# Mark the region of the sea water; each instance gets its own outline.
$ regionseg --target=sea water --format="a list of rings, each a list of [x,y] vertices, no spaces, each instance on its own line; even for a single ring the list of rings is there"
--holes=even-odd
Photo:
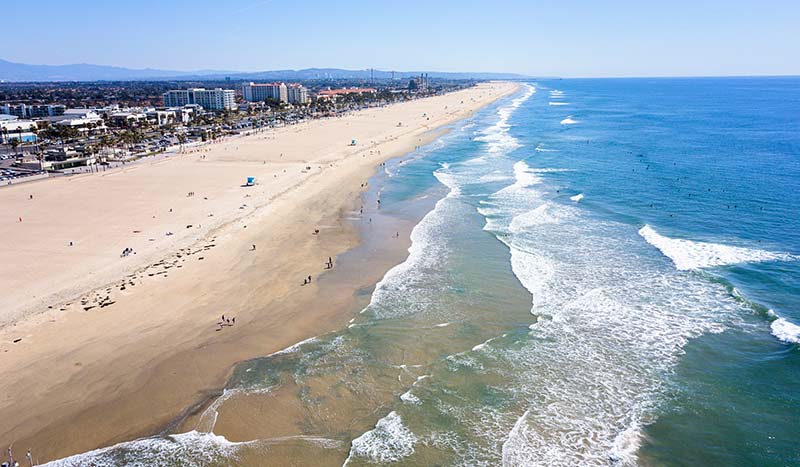
[[[135,441],[51,463],[57,465],[277,465],[290,458],[300,465],[430,465],[475,466],[674,465],[777,466],[800,464],[800,392],[800,93],[800,78],[734,78],[718,79],[543,80],[524,84],[520,92],[453,126],[451,132],[430,146],[392,162],[371,183],[380,194],[382,215],[405,217],[421,208],[406,261],[389,270],[347,327],[238,366],[223,396],[206,409],[196,431]],[[259,400],[249,417],[269,428],[275,407],[288,413],[287,433],[235,443],[213,433],[228,405],[244,400]]]

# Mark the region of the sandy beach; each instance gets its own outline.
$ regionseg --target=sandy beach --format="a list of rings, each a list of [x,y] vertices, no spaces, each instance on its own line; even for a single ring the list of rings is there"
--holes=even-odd
[[[198,147],[161,159],[141,162],[101,173],[69,176],[0,188],[0,285],[0,420],[0,444],[34,447],[39,463],[175,427],[195,408],[217,394],[237,362],[270,353],[347,323],[356,290],[373,285],[386,269],[403,258],[387,257],[348,275],[347,281],[334,280],[336,269],[326,270],[325,262],[353,248],[360,241],[356,230],[344,218],[358,215],[367,181],[382,161],[402,155],[438,136],[438,128],[468,116],[474,111],[518,89],[514,83],[484,83],[459,92],[352,113],[344,117],[312,121]],[[233,326],[219,326],[221,315],[237,319]],[[243,186],[248,176],[256,177],[256,186]],[[316,281],[324,273],[329,284]],[[301,285],[311,275],[311,285]]]

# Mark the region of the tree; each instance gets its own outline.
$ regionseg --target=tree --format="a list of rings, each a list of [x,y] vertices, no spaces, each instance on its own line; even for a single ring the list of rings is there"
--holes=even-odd
[[[183,145],[187,139],[186,135],[184,133],[180,133],[176,135],[179,142],[181,149],[182,151],[183,149]]]
[[[34,140],[35,148],[37,153],[41,153],[41,148],[38,141],[38,128],[35,124],[30,127],[29,131],[34,135]]]

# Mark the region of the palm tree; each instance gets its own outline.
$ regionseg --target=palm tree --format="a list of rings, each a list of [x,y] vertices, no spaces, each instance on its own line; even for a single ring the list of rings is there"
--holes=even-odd
[[[34,140],[38,142],[38,126],[35,124],[29,128],[29,132],[30,132],[35,136]]]
[[[183,145],[185,142],[187,138],[185,134],[184,133],[180,133],[176,135],[179,142],[181,151],[183,151]]]

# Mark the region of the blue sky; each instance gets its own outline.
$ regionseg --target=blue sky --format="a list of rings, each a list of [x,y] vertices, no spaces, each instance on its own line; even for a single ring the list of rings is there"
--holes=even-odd
[[[35,2],[15,1],[3,5],[3,35],[0,58],[24,63],[45,64],[88,63],[142,68],[146,67],[179,70],[211,69],[245,71],[292,68],[327,67],[358,69],[514,72],[538,76],[583,76],[800,75],[800,0],[587,1],[579,0],[544,1],[356,0],[323,1],[313,0],[198,0],[181,2],[166,0],[111,1],[89,0],[39,0]]]

